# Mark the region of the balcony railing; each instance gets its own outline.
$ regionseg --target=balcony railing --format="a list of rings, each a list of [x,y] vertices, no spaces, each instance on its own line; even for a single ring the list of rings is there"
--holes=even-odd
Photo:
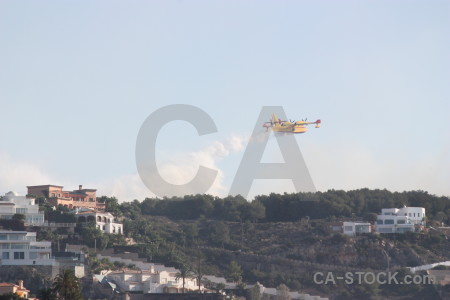
[[[60,223],[52,222],[48,223],[50,222],[45,222],[44,226],[49,227],[57,228],[58,227],[75,227],[76,225],[76,223]]]

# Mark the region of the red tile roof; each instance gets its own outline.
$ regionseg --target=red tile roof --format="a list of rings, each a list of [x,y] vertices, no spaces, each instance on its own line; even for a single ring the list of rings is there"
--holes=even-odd
[[[2,282],[1,284],[0,282],[0,287],[7,287],[14,286],[19,287],[17,285],[9,283]]]

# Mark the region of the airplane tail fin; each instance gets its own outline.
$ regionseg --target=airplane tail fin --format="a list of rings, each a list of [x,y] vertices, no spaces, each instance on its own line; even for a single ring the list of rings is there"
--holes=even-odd
[[[320,128],[321,122],[320,118],[319,120],[318,120],[315,122],[316,126],[314,127],[319,128]]]
[[[275,114],[273,114],[272,117],[272,122],[275,123],[279,123],[279,119],[277,118]]]

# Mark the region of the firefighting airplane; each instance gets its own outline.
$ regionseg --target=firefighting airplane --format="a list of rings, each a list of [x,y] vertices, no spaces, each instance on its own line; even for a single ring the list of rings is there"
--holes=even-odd
[[[269,122],[265,122],[263,125],[267,132],[271,127],[273,132],[294,133],[305,133],[307,130],[307,125],[314,124],[316,125],[315,128],[320,128],[321,120],[318,120],[314,122],[307,122],[307,119],[300,121],[281,121],[283,120],[277,118],[275,114],[273,114],[272,118]]]

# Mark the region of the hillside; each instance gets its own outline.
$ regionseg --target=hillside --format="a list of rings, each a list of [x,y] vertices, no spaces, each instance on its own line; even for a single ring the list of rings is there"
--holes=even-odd
[[[230,266],[234,260],[242,269],[243,281],[249,283],[261,282],[266,286],[277,286],[285,283],[289,288],[338,299],[378,298],[413,299],[428,298],[436,292],[434,286],[420,285],[405,287],[390,285],[345,285],[339,283],[333,286],[319,285],[313,282],[313,273],[331,271],[341,273],[373,270],[377,272],[388,270],[406,272],[403,268],[441,261],[450,260],[450,246],[448,236],[433,229],[415,233],[384,235],[366,234],[352,238],[330,230],[331,224],[344,220],[368,220],[385,207],[400,207],[404,205],[426,207],[428,224],[439,225],[448,220],[450,211],[450,200],[445,197],[437,197],[421,191],[394,193],[384,190],[363,190],[355,191],[329,191],[325,193],[272,195],[258,197],[251,203],[240,197],[228,197],[223,199],[206,195],[200,195],[160,200],[154,199],[119,204],[117,199],[104,197],[108,210],[124,218],[124,229],[126,235],[136,241],[137,245],[121,247],[121,251],[135,251],[148,260],[176,267],[187,262],[194,268],[201,268],[201,272],[231,278]]]

